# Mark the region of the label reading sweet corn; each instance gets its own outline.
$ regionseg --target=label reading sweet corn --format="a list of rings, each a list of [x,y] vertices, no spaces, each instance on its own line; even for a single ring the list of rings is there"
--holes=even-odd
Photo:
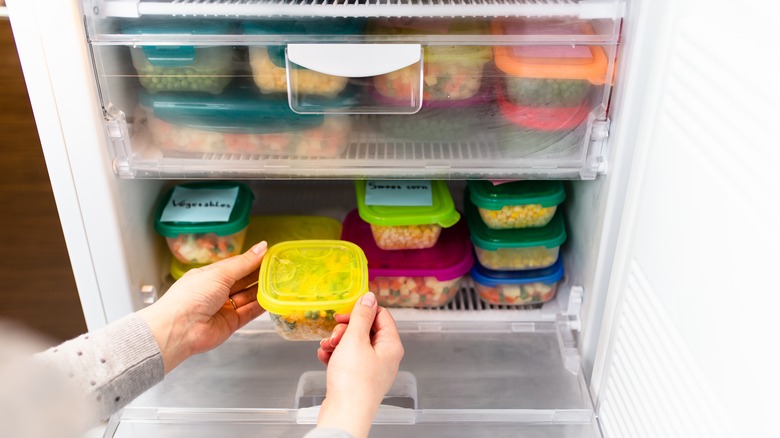
[[[366,188],[365,205],[394,206],[433,206],[433,196],[430,181],[404,181],[382,180],[370,180],[366,182]]]

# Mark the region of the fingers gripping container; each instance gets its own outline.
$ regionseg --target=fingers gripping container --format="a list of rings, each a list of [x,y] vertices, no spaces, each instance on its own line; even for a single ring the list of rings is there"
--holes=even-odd
[[[329,336],[336,324],[334,314],[349,313],[359,297],[368,290],[368,277],[366,256],[358,246],[352,243],[338,240],[301,240],[284,242],[272,246],[265,255],[260,268],[257,299],[260,305],[268,311],[278,333],[287,340],[318,340]]]
[[[194,91],[218,94],[230,83],[233,77],[235,61],[234,49],[229,46],[183,46],[161,45],[157,46],[146,45],[130,47],[132,63],[138,74],[141,85],[152,93],[167,91]],[[152,20],[122,26],[122,33],[127,34],[149,35],[149,34],[211,35],[230,34],[235,32],[234,27],[227,23],[216,21],[167,20],[163,21]]]
[[[562,212],[558,210],[546,226],[534,228],[508,229],[492,229],[486,226],[479,214],[477,209],[470,200],[469,192],[467,191],[464,199],[465,211],[472,241],[478,260],[484,267],[494,270],[521,270],[545,268],[552,265],[558,259],[560,246],[565,242],[567,237],[563,220]]]
[[[496,185],[489,181],[479,180],[468,181],[468,186],[471,202],[477,207],[480,217],[489,228],[500,229],[540,227],[548,224],[557,210],[557,206],[565,200],[565,190],[562,182],[549,180],[518,181]]]
[[[187,199],[178,199],[174,196],[175,188],[166,193],[158,207],[155,222],[155,230],[164,237],[173,256],[180,262],[184,264],[208,264],[241,253],[248,227],[251,208],[255,196],[245,184],[229,182],[199,182],[179,185],[178,187],[194,191],[208,191],[237,188],[238,192],[227,221],[210,221],[202,222],[197,220],[177,221],[164,221],[163,213],[168,204],[187,202]]]
[[[473,265],[472,249],[465,221],[461,220],[455,225],[442,231],[437,243],[430,249],[386,251],[377,246],[371,234],[370,225],[361,219],[357,211],[353,210],[347,216],[343,224],[342,239],[353,242],[362,248],[368,260],[369,290],[375,293],[379,304],[386,307],[440,307],[448,304],[457,294],[462,279]]]
[[[366,205],[366,181],[355,181],[358,209],[360,217],[370,224],[371,230],[375,241],[378,247],[385,250],[420,249],[430,248],[436,244],[442,229],[450,227],[457,223],[461,216],[456,210],[448,188],[445,182],[439,180],[431,181],[432,195],[432,205],[426,206]]]
[[[471,278],[474,282],[480,298],[486,303],[494,305],[507,305],[511,306],[540,304],[551,300],[557,291],[558,283],[564,276],[564,271],[561,257],[551,267],[541,269],[522,271],[499,271],[489,270],[477,262],[470,271]]]
[[[164,154],[170,155],[214,153],[226,153],[291,157],[316,157],[333,158],[338,156],[346,149],[350,132],[350,119],[344,115],[304,115],[295,113],[289,108],[285,95],[262,95],[253,87],[235,86],[217,96],[211,96],[200,93],[168,93],[150,94],[139,92],[139,101],[151,136],[152,144]]]

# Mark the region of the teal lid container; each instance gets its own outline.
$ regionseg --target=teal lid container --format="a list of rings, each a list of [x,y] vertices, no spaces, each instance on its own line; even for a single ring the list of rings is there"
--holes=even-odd
[[[138,22],[126,23],[121,26],[121,33],[126,34],[149,35],[211,35],[232,34],[236,33],[236,26],[229,22],[213,20],[207,21],[181,20],[159,20],[153,19]],[[196,61],[196,46],[182,46],[162,45],[160,46],[141,46],[142,50],[150,64],[156,67],[179,67],[190,66]]]
[[[236,187],[239,189],[235,204],[227,222],[164,222],[160,221],[164,209],[171,200],[175,187],[166,193],[158,206],[155,217],[155,230],[164,237],[174,237],[184,234],[214,233],[219,236],[226,236],[234,234],[245,229],[249,224],[251,208],[254,200],[254,196],[250,188],[244,184],[235,182],[214,182],[208,181],[182,184],[176,187],[183,187],[191,190],[206,189],[228,189]]]
[[[494,185],[491,181],[481,180],[472,180],[467,182],[471,200],[477,207],[492,210],[499,210],[507,206],[538,204],[545,208],[556,206],[562,203],[566,197],[563,181],[547,180],[538,180],[518,181]]]

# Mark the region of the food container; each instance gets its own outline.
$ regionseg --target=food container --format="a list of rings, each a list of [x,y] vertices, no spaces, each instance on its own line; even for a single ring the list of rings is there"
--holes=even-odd
[[[354,243],[337,240],[301,240],[283,242],[272,246],[264,256],[260,269],[257,298],[260,305],[269,312],[270,317],[280,335],[287,340],[316,340],[329,337],[336,324],[334,314],[349,313],[359,297],[369,290],[366,258],[362,250]]]
[[[468,187],[471,202],[476,206],[481,218],[489,228],[498,229],[540,227],[548,224],[556,211],[558,205],[565,201],[565,191],[562,181],[540,180],[518,181],[496,185],[489,181],[468,181]]]
[[[178,185],[166,193],[158,207],[155,222],[155,230],[164,237],[173,256],[183,264],[208,264],[241,253],[244,243],[249,221],[250,211],[255,196],[245,184],[229,182],[198,182]],[[224,214],[222,217],[212,219],[214,210]]]
[[[439,307],[448,304],[457,294],[462,277],[467,274],[473,263],[471,246],[465,221],[461,220],[455,225],[442,231],[438,242],[431,249],[386,251],[379,248],[372,237],[370,225],[360,218],[357,210],[352,210],[345,219],[341,239],[353,242],[362,248],[368,260],[369,290],[375,293],[380,305],[388,307]]]
[[[329,240],[340,239],[342,224],[332,218],[317,216],[293,215],[274,215],[272,216],[254,216],[250,217],[248,228],[245,240],[246,246],[262,241],[266,241],[269,247],[281,242],[293,240],[309,240],[314,239]],[[187,271],[205,265],[201,264],[184,264],[176,258],[172,258],[170,270],[171,276],[175,279],[181,278]]]
[[[570,45],[497,46],[493,48],[496,66],[505,76],[507,98],[511,103],[522,106],[551,108],[576,107],[583,103],[592,88],[605,84],[607,77],[608,59],[600,46]],[[593,35],[593,30],[585,21],[543,20],[536,22],[494,20],[491,25],[493,35]]]
[[[365,21],[361,19],[350,18],[332,19],[246,21],[242,25],[243,33],[251,35],[288,35],[292,34],[309,35],[313,38],[324,35],[362,35]],[[249,55],[255,83],[262,93],[288,92],[287,75],[287,63],[284,45],[273,46],[249,46]],[[310,94],[328,97],[334,97],[344,90],[348,83],[349,77],[331,75],[308,69],[290,63],[290,77],[295,86],[294,94]]]
[[[564,243],[567,238],[562,213],[559,209],[548,224],[542,227],[498,230],[487,227],[480,216],[476,207],[470,200],[470,196],[467,190],[464,202],[467,221],[478,260],[484,267],[494,270],[521,270],[545,268],[552,265],[558,258],[560,246]]]
[[[549,268],[524,271],[499,271],[489,270],[477,262],[469,272],[480,297],[486,303],[496,305],[511,305],[509,306],[540,304],[551,300],[555,295],[559,281],[563,278],[564,271],[561,257]]]
[[[211,96],[198,93],[165,93],[155,94],[139,93],[139,102],[154,146],[166,154],[222,153],[281,156],[286,157],[318,157],[333,158],[339,156],[346,148],[350,131],[350,119],[344,115],[300,115],[290,110],[285,95],[261,95],[254,87],[236,86],[217,96]]]
[[[430,181],[431,187],[431,205],[417,206],[393,205],[369,205],[366,201],[366,185],[374,182],[360,181],[355,182],[359,216],[370,224],[374,239],[379,248],[386,250],[419,249],[430,248],[435,245],[443,228],[447,228],[456,224],[460,218],[446,184],[443,180]]]
[[[138,74],[141,85],[152,93],[167,91],[194,91],[218,94],[233,80],[234,66],[234,49],[230,46],[179,46],[163,45],[157,46],[145,45],[130,47],[130,51],[132,62]],[[151,34],[214,35],[235,33],[231,24],[218,21],[162,21],[153,20],[135,24],[122,25],[122,33],[144,35]]]
[[[492,49],[488,46],[476,46],[462,45],[440,46],[424,46],[423,69],[423,102],[430,100],[456,100],[467,99],[477,94],[483,82],[485,65],[492,59]],[[428,35],[432,34],[449,35],[483,35],[488,32],[487,25],[471,20],[421,19],[385,19],[373,22],[366,33],[378,35]],[[409,95],[415,92],[420,80],[418,63],[374,78],[374,86],[379,93],[391,99],[407,100]]]

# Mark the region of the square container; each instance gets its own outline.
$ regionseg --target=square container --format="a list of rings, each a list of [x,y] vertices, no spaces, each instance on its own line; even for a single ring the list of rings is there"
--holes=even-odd
[[[354,243],[337,240],[300,240],[283,242],[272,246],[264,256],[260,269],[257,298],[260,305],[267,310],[279,334],[287,340],[316,340],[329,337],[336,324],[334,314],[349,313],[360,296],[368,291],[367,261],[364,252]]]
[[[370,225],[361,219],[357,210],[353,210],[347,216],[343,224],[342,239],[353,242],[362,248],[368,260],[369,290],[375,293],[380,305],[388,307],[439,307],[448,304],[457,294],[462,277],[467,274],[473,264],[472,250],[467,228],[464,220],[460,220],[455,226],[442,230],[440,238],[432,248],[416,250],[384,251],[377,246],[372,236]]]
[[[608,63],[605,53],[600,46],[570,44],[566,45],[498,46],[493,48],[496,67],[504,74],[508,101],[519,106],[554,108],[578,106],[584,102],[591,89],[606,84]],[[586,22],[558,20],[514,21],[494,20],[491,24],[493,35],[594,35],[593,29]]]
[[[567,237],[563,220],[562,211],[558,210],[548,224],[538,228],[504,229],[498,230],[489,228],[483,221],[476,207],[471,201],[468,190],[464,198],[465,211],[472,241],[479,262],[488,269],[497,270],[521,270],[545,268],[552,265],[558,259],[560,246],[565,242]]]
[[[250,218],[245,240],[245,246],[265,240],[269,247],[281,242],[293,240],[309,240],[313,239],[330,240],[340,239],[342,224],[331,218],[318,216],[290,215],[275,215],[273,216],[254,216]],[[203,266],[205,264],[185,264],[174,257],[171,262],[170,272],[172,277],[177,280],[183,276],[189,270]]]
[[[161,218],[165,208],[171,202],[175,188],[166,193],[158,207],[155,219],[155,230],[164,237],[173,256],[183,264],[206,264],[215,262],[241,253],[243,247],[248,226],[251,208],[254,198],[252,191],[245,184],[229,182],[199,182],[184,184],[178,186],[192,190],[213,190],[238,188],[238,194],[227,221],[223,222],[163,222]]]
[[[489,270],[477,262],[472,268],[470,274],[481,300],[489,304],[514,306],[540,304],[551,300],[555,295],[559,281],[565,276],[561,257],[552,266],[542,269],[523,271],[499,271]]]
[[[253,87],[235,86],[216,96],[205,95],[201,93],[165,93],[155,94],[139,93],[139,101],[146,114],[146,123],[151,135],[153,145],[164,153],[182,154],[225,153],[298,157],[318,157],[333,158],[338,156],[346,149],[350,132],[350,119],[343,115],[303,115],[294,113],[289,107],[285,95],[262,95]]]
[[[163,45],[157,46],[145,45],[130,47],[130,51],[132,62],[138,74],[141,85],[152,93],[167,91],[194,91],[218,94],[233,80],[234,66],[234,49],[230,46],[179,46]],[[213,20],[209,21],[171,20],[164,21],[153,20],[122,25],[122,33],[127,34],[149,35],[154,34],[171,35],[175,34],[188,35],[217,35],[234,33],[234,28],[228,23]]]
[[[473,180],[468,182],[468,188],[471,202],[476,206],[481,218],[488,227],[494,229],[527,228],[544,226],[548,224],[557,210],[557,206],[565,200],[565,191],[562,181],[540,180],[518,181],[496,185],[489,181],[479,181]]]
[[[455,209],[454,204],[448,188],[444,181],[437,180],[431,181],[432,195],[432,206],[366,205],[366,187],[367,181],[357,180],[355,183],[359,216],[370,224],[374,239],[378,247],[385,250],[422,249],[434,247],[443,228],[447,228],[456,224],[460,218],[460,214]]]
[[[447,46],[430,45],[424,47],[422,89],[423,102],[467,99],[477,94],[483,83],[485,66],[493,58],[492,49],[488,46],[453,45]],[[367,33],[377,35],[422,35],[484,35],[489,32],[487,26],[480,22],[471,20],[429,19],[390,19],[376,20],[368,26]],[[417,90],[420,81],[418,64],[414,64],[409,66],[374,78],[374,86],[379,93],[388,98],[404,101]]]

